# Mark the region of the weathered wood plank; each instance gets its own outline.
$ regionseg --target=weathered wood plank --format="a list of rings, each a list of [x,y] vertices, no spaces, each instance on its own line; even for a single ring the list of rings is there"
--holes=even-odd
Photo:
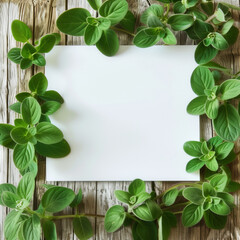
[[[6,49],[8,48],[8,17],[7,19],[4,13],[8,11],[8,3],[3,3],[1,4],[0,5],[0,20],[1,24],[0,31],[0,37],[1,41],[0,48],[0,104],[1,102],[0,109],[0,122],[3,123],[7,123],[8,121],[8,115],[7,111],[8,105],[8,86],[7,82],[8,72],[8,66],[7,53]],[[4,183],[8,181],[7,168],[8,170],[8,150],[5,148],[1,146],[0,149],[0,183]],[[3,225],[5,217],[7,212],[5,207],[0,206],[0,239],[4,239],[3,230]]]
[[[0,19],[1,25],[0,38],[1,42],[0,49],[1,53],[0,58],[0,98],[1,102],[0,111],[0,122],[13,122],[15,114],[7,110],[7,106],[15,102],[15,97],[16,93],[26,89],[28,81],[32,74],[44,69],[34,68],[34,70],[22,71],[13,63],[6,60],[7,50],[16,46],[16,42],[12,37],[10,31],[10,24],[13,19],[21,19],[29,25],[33,27],[35,39],[49,32],[56,31],[55,22],[56,18],[67,8],[80,7],[91,9],[86,0],[77,1],[71,0],[52,0],[48,1],[42,0],[32,1],[10,0],[9,2],[5,1],[0,3]],[[118,203],[113,194],[115,189],[121,189],[126,190],[129,184],[128,182],[68,182],[70,183],[58,182],[59,185],[72,188],[77,192],[81,186],[84,194],[84,200],[82,205],[80,211],[86,213],[104,215],[107,209],[111,206]],[[228,222],[226,228],[220,231],[209,230],[202,224],[190,229],[183,228],[179,218],[179,224],[170,237],[174,240],[197,239],[205,240],[240,239],[240,208],[235,209]],[[8,151],[0,147],[0,179],[1,183],[7,181],[17,185],[19,178],[19,174],[12,161],[11,150],[9,156],[9,161],[6,161],[8,157]],[[103,224],[103,219],[99,218],[98,219],[92,218],[92,224],[97,234],[91,239],[107,240],[105,239],[121,240],[126,240],[131,239],[130,229],[125,229],[113,234],[107,234],[104,229]],[[222,54],[219,59],[223,65],[234,68],[235,72],[239,70],[239,43],[235,46]],[[72,224],[70,220],[65,220],[58,223],[59,239],[66,240],[76,239],[73,233]],[[39,176],[37,179],[37,188],[34,203],[36,207],[44,190],[40,186],[45,180],[45,163],[44,161],[39,164]],[[201,120],[201,137],[208,138],[212,136],[212,130],[211,123],[205,116]],[[131,0],[129,3],[130,7],[137,16],[148,6],[148,1],[143,0],[138,2]],[[61,44],[78,45],[84,44],[82,38],[68,36],[65,42],[65,37],[63,37]],[[240,165],[239,161],[235,161],[231,167],[233,178],[235,181],[239,181]],[[3,239],[3,223],[6,213],[6,209],[0,207],[0,239]],[[187,38],[185,34],[177,34],[179,44],[192,44],[192,41]],[[161,183],[155,182],[155,188],[160,192],[175,183]],[[131,38],[124,34],[119,34],[121,44],[131,44]],[[235,199],[238,206],[240,203],[240,194],[235,194]],[[227,0],[227,2],[237,5],[240,4],[235,0]],[[239,13],[235,12],[235,20],[239,21]],[[236,145],[236,151],[240,150],[240,140]],[[150,192],[152,188],[152,184],[148,182],[147,187]],[[64,212],[71,213],[70,208]],[[92,10],[91,14],[96,14]]]

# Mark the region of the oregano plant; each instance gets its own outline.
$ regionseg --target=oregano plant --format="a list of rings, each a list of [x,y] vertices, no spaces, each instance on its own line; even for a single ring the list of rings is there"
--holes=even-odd
[[[234,25],[234,20],[231,15],[231,9],[239,10],[238,7],[223,2],[216,4],[212,1],[188,0],[160,0],[146,9],[140,17],[140,24],[136,26],[136,18],[128,8],[127,0],[108,0],[103,2],[99,0],[88,0],[90,5],[97,14],[91,15],[89,11],[83,8],[70,9],[61,14],[57,20],[57,27],[64,33],[75,36],[82,36],[87,45],[95,45],[105,56],[114,56],[117,52],[120,45],[116,31],[132,36],[135,46],[145,48],[160,43],[172,46],[178,42],[173,31],[183,31],[196,42],[195,60],[199,65],[193,72],[190,80],[192,89],[196,96],[186,107],[187,113],[195,115],[206,115],[212,122],[217,136],[209,139],[192,139],[183,145],[183,151],[192,157],[185,168],[189,173],[201,170],[202,178],[200,182],[186,183],[179,183],[160,193],[155,192],[147,193],[144,181],[136,178],[129,186],[128,191],[116,190],[114,195],[121,204],[110,207],[105,216],[104,225],[106,232],[114,232],[123,227],[131,227],[133,240],[167,240],[173,227],[177,226],[177,215],[181,215],[182,223],[185,227],[191,227],[197,224],[203,219],[207,227],[214,229],[222,229],[235,206],[232,194],[240,189],[240,184],[232,180],[230,168],[228,164],[234,161],[239,154],[234,151],[234,142],[238,140],[240,135],[239,97],[240,93],[240,72],[235,73],[229,69],[217,63],[214,59],[220,51],[227,49],[236,42],[239,30]],[[59,110],[64,101],[61,95],[53,90],[48,90],[48,81],[43,73],[37,73],[29,79],[28,90],[16,95],[16,102],[10,106],[11,110],[15,111],[17,116],[13,125],[5,123],[0,124],[0,145],[13,150],[13,161],[22,176],[18,186],[6,183],[0,184],[0,204],[11,209],[5,220],[4,227],[5,238],[9,240],[39,240],[42,232],[46,240],[53,240],[57,239],[55,220],[71,218],[75,234],[81,240],[90,239],[93,235],[93,230],[90,222],[87,217],[104,217],[96,215],[81,214],[79,209],[83,196],[81,189],[76,193],[67,188],[48,184],[41,185],[45,190],[39,205],[34,210],[31,203],[35,189],[35,178],[38,172],[38,162],[41,157],[61,158],[69,154],[70,148],[61,130],[52,124],[49,116]],[[44,55],[60,42],[60,35],[56,33],[47,34],[31,45],[32,32],[26,24],[18,20],[13,20],[11,29],[14,39],[22,43],[22,48],[14,48],[9,51],[8,58],[25,69],[33,65],[42,66],[46,64]],[[63,215],[58,214],[67,207],[71,207],[75,214]],[[237,101],[239,109],[235,107]]]

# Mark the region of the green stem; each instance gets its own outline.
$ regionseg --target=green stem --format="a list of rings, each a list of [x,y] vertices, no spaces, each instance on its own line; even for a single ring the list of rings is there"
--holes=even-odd
[[[166,4],[167,9],[165,14],[164,17],[168,17],[168,16],[170,9],[170,4]]]
[[[177,212],[173,212],[173,214],[177,215],[178,214],[182,214],[183,211],[179,211]]]
[[[185,206],[189,204],[190,202],[191,201],[186,201],[188,202],[185,202],[173,205],[169,207],[165,208],[164,208],[161,210],[167,211],[171,210],[175,208]]]
[[[184,182],[179,184],[178,184],[171,187],[165,191],[160,194],[161,195],[156,196],[156,199],[158,199],[162,197],[165,193],[171,190],[180,186],[195,186],[201,184],[201,182],[192,183]]]
[[[113,26],[110,28],[113,29],[113,30],[125,33],[134,37],[135,35],[132,33],[128,31],[121,28],[120,28]]]
[[[208,23],[215,18],[215,13],[209,17],[205,22]]]
[[[137,222],[140,223],[140,221],[134,216],[129,213],[127,213],[127,217],[132,219]]]

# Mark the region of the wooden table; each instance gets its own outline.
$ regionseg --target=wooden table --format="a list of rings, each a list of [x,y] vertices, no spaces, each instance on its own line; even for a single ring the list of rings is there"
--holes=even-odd
[[[64,10],[76,7],[83,7],[89,9],[92,14],[96,15],[95,11],[92,10],[86,0],[1,0],[0,3],[0,122],[7,123],[13,123],[15,116],[13,112],[8,110],[8,106],[15,102],[15,95],[19,92],[27,89],[28,82],[31,76],[40,71],[44,71],[44,68],[33,68],[23,72],[18,66],[7,59],[7,53],[9,49],[16,46],[16,42],[13,38],[10,31],[11,22],[15,19],[20,19],[29,25],[33,31],[34,41],[46,33],[58,31],[55,24],[57,18]],[[115,189],[127,189],[129,182],[57,182],[53,184],[69,187],[76,191],[81,187],[84,194],[84,200],[81,206],[81,211],[90,214],[95,214],[104,215],[107,209],[117,202],[113,194]],[[229,239],[236,240],[240,239],[240,209],[238,206],[234,211],[229,218],[225,229],[219,231],[207,229],[203,222],[194,227],[189,229],[182,226],[180,217],[178,227],[172,231],[171,240],[218,240]],[[0,147],[0,183],[8,182],[17,185],[19,181],[20,176],[12,161],[12,152],[4,148]],[[93,218],[91,219],[95,235],[92,239],[103,240],[128,240],[132,239],[130,229],[123,229],[113,234],[107,234],[104,229],[103,218]],[[233,47],[223,53],[218,57],[221,63],[227,67],[233,68],[235,72],[239,71],[240,64],[239,49],[240,44],[236,44]],[[44,190],[41,186],[45,181],[45,161],[39,162],[39,174],[37,178],[33,206],[37,207]],[[58,233],[58,239],[67,240],[77,239],[74,235],[71,220],[64,220],[57,223]],[[129,0],[129,6],[137,17],[150,4],[151,0]],[[201,117],[201,133],[202,137],[209,138],[214,134],[211,123],[206,117]],[[61,44],[66,45],[79,45],[84,44],[82,37],[62,36]],[[149,182],[147,185],[149,191],[154,190],[160,192],[174,183],[166,182]],[[237,160],[231,165],[233,179],[240,182],[240,165]],[[4,239],[3,234],[3,223],[8,210],[0,206],[0,239]],[[185,33],[177,33],[178,44],[193,44],[193,41],[188,38]],[[132,40],[128,35],[120,34],[120,43],[124,45],[131,44]],[[234,196],[236,204],[240,207],[240,192]],[[234,11],[234,17],[239,27],[239,13]],[[236,0],[227,0],[226,2],[237,5],[240,3]],[[240,141],[238,141],[238,145],[235,151],[239,151]],[[72,209],[67,209],[66,212],[70,213]]]

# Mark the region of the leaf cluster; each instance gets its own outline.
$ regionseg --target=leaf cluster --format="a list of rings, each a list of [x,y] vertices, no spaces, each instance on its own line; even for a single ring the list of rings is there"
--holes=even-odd
[[[35,188],[35,177],[31,172],[24,175],[16,188],[13,184],[0,184],[0,205],[2,205],[10,208],[11,210],[7,216],[4,223],[4,234],[6,239],[11,240],[17,239],[22,240],[40,240],[41,232],[42,231],[46,240],[57,240],[57,235],[56,226],[54,222],[56,220],[60,217],[52,214],[60,212],[69,206],[78,211],[78,207],[82,200],[82,192],[81,190],[76,194],[70,189],[63,187],[51,185],[43,185],[47,189],[42,198],[38,208],[34,211],[30,209],[30,206]],[[93,232],[91,224],[87,217],[82,214],[75,213],[77,214],[70,216],[73,220],[73,226],[76,236],[81,240],[86,240],[93,236]]]
[[[60,34],[56,33],[47,34],[35,42],[35,46],[29,42],[32,37],[32,32],[30,28],[24,23],[23,22],[18,20],[14,20],[11,25],[11,28],[12,34],[15,40],[20,42],[24,44],[22,48],[12,48],[8,53],[8,58],[13,62],[17,64],[20,64],[21,69],[26,69],[32,66],[33,65],[40,66],[44,66],[46,65],[46,61],[43,55],[45,53],[47,53],[51,51],[53,47],[59,43],[61,39]]]

